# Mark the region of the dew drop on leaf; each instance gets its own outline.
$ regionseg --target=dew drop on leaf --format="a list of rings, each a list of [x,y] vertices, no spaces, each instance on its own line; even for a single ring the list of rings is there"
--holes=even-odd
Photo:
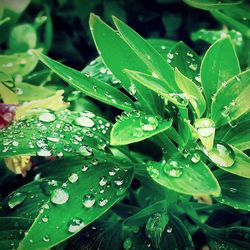
[[[28,194],[22,193],[17,192],[19,193],[15,193],[11,196],[10,197],[8,201],[8,205],[11,209],[20,204],[26,199],[27,195]]]
[[[178,161],[170,160],[165,164],[164,163],[163,169],[164,173],[168,175],[168,176],[175,177],[180,177],[183,173],[183,167]]]
[[[37,153],[38,156],[45,157],[51,156],[51,152],[47,149],[44,148],[40,149]]]
[[[218,143],[217,143],[214,148],[213,147],[210,151],[204,150],[204,153],[208,156],[210,160],[220,167],[230,167],[234,164],[235,160],[235,155],[233,151],[230,146],[225,144],[225,145]]]
[[[54,114],[47,112],[43,113],[39,115],[39,120],[43,122],[50,122],[55,121],[56,117]]]
[[[105,186],[107,183],[107,178],[105,176],[101,176],[103,177],[100,177],[99,184],[101,186]]]
[[[68,178],[69,182],[74,183],[78,180],[78,175],[76,173],[72,173]]]
[[[108,200],[104,198],[101,198],[98,203],[100,207],[104,207],[108,202]]]
[[[136,137],[142,137],[143,135],[143,130],[140,128],[135,128],[133,132],[133,136]]]
[[[115,185],[118,186],[119,186],[123,185],[124,181],[121,177],[117,177],[114,182],[115,182]]]
[[[94,205],[96,201],[94,195],[90,194],[86,194],[88,195],[85,195],[83,199],[83,203],[84,207],[89,208],[93,207],[93,205]]]
[[[198,153],[194,153],[191,157],[191,161],[194,163],[198,163],[200,160],[200,155]]]
[[[158,126],[158,120],[153,116],[145,116],[147,117],[142,117],[140,123],[141,126],[143,131],[151,131],[155,130]]]
[[[84,156],[91,156],[93,152],[91,147],[87,146],[88,145],[84,145],[79,148],[79,153]]]
[[[43,237],[43,241],[48,242],[50,241],[50,239],[48,235],[44,235]]]
[[[50,198],[52,203],[59,205],[64,204],[68,201],[69,197],[69,195],[65,190],[61,188],[59,188],[55,189],[52,193],[51,198]]]
[[[73,218],[68,224],[68,232],[72,233],[76,233],[78,232],[85,227],[85,225],[82,219],[80,218]]]
[[[89,127],[89,128],[94,126],[95,125],[94,121],[90,118],[86,116],[82,116],[75,119],[75,124],[83,127]]]

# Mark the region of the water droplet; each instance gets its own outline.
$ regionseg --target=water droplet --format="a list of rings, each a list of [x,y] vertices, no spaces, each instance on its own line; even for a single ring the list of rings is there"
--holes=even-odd
[[[55,121],[56,117],[53,113],[46,112],[39,115],[39,120],[43,122],[50,122]]]
[[[53,142],[59,142],[60,140],[60,138],[49,136],[51,137],[47,137],[47,140]]]
[[[40,149],[37,153],[38,156],[45,157],[51,156],[51,152],[47,149],[45,148],[41,148],[43,149]]]
[[[194,153],[191,157],[191,161],[194,163],[198,163],[200,160],[200,155],[198,153]]]
[[[168,176],[175,177],[180,177],[183,173],[183,167],[178,161],[170,160],[165,164],[164,163],[163,169],[164,173],[168,175]]]
[[[99,184],[101,186],[105,186],[106,185],[108,180],[107,179],[105,176],[101,176],[103,177],[100,177]]]
[[[86,116],[82,116],[75,119],[75,124],[80,126],[87,127],[93,127],[95,125],[94,121],[90,118]]]
[[[158,178],[160,174],[159,170],[153,166],[149,165],[147,168],[147,170],[149,174],[152,178]]]
[[[172,60],[174,57],[175,56],[171,53],[168,53],[167,56],[168,59]]]
[[[151,131],[155,130],[158,126],[158,120],[153,116],[146,116],[145,118],[145,116],[141,118],[140,124],[142,128],[143,131]]]
[[[172,227],[167,227],[166,231],[169,233],[172,233],[172,229],[173,231]]]
[[[205,154],[209,157],[210,160],[220,167],[230,167],[234,164],[235,160],[235,155],[233,151],[229,145],[225,145],[218,143],[217,143],[214,148],[213,147],[210,151],[204,150],[203,150]]]
[[[83,165],[82,168],[82,172],[86,172],[88,170],[88,166],[87,165]]]
[[[96,201],[94,195],[90,194],[88,194],[84,196],[83,200],[83,204],[86,208],[90,208],[94,206],[92,205],[94,205]]]
[[[50,241],[50,239],[48,235],[44,235],[43,237],[43,241],[48,242]]]
[[[62,188],[59,188],[55,189],[52,193],[51,198],[50,198],[52,203],[60,205],[65,203],[67,202],[69,198],[69,194],[63,189]]]
[[[237,193],[237,188],[231,188],[229,189],[231,193]]]
[[[123,247],[125,250],[129,250],[131,248],[132,244],[132,239],[128,237],[124,240],[123,245]]]
[[[131,95],[135,95],[136,91],[136,87],[134,83],[131,83],[130,87],[129,85],[129,92]]]
[[[91,156],[93,153],[92,148],[86,145],[84,145],[79,148],[79,153],[84,156]]]
[[[18,193],[15,193],[9,197],[8,204],[8,205],[11,209],[20,204],[26,199],[27,195],[28,194],[22,193],[16,192]]]
[[[121,177],[117,177],[114,182],[115,182],[115,185],[118,186],[119,186],[123,185],[124,181]]]
[[[78,175],[76,173],[72,173],[68,178],[68,179],[71,183],[75,183],[78,179]]]
[[[101,198],[98,203],[100,207],[104,207],[108,202],[108,200],[104,198]]]
[[[72,233],[76,233],[78,232],[85,227],[85,225],[82,219],[78,218],[73,218],[75,219],[71,219],[73,220],[69,222],[68,227],[68,232]]]
[[[199,65],[195,64],[191,63],[189,66],[189,68],[193,70],[193,71],[197,70],[198,66]]]
[[[42,221],[45,223],[47,223],[49,220],[48,216],[46,215],[45,214],[42,218]]]

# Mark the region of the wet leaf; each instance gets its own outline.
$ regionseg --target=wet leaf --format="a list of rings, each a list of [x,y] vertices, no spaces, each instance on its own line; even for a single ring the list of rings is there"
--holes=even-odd
[[[155,116],[146,114],[138,111],[131,113],[123,113],[119,119],[114,125],[111,132],[111,145],[126,145],[132,143],[141,141],[151,137],[171,127],[172,121],[170,120],[165,120],[160,117]]]

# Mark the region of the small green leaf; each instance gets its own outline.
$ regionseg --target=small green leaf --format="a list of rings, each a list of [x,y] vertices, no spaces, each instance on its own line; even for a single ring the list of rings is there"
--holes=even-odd
[[[38,60],[36,56],[29,50],[28,52],[9,55],[0,55],[0,71],[13,76],[20,75],[24,76],[31,72],[35,67],[37,64]]]
[[[218,171],[215,171],[215,175],[220,184],[221,188],[221,196],[216,198],[218,201],[222,203],[230,206],[235,208],[236,209],[244,209],[242,210],[250,211],[250,196],[249,192],[250,188],[250,183],[249,179],[240,177],[236,175],[220,170],[216,170]]]
[[[183,94],[179,93],[171,93],[166,87],[165,82],[154,76],[140,72],[126,69],[124,71],[132,80],[132,81],[137,83],[138,84],[143,85],[148,88],[160,95],[164,97],[171,102],[180,107],[184,108],[187,106],[188,102],[186,98]]]
[[[117,33],[101,20],[97,15],[91,14],[89,22],[93,38],[97,48],[103,60],[107,67],[111,70],[115,77],[121,81],[121,85],[132,95],[134,95],[143,106],[146,112],[154,114],[162,114],[163,110],[163,100],[150,90],[141,85],[133,85],[130,80],[127,76],[124,71],[125,68],[132,69],[147,73],[151,73],[150,72],[147,66],[137,55],[133,50]]]
[[[38,54],[39,59],[60,77],[72,86],[86,94],[92,97],[109,105],[116,107],[120,109],[129,111],[132,110],[133,103],[132,103],[131,99],[121,92],[115,88],[106,83],[94,78],[85,75],[78,71],[68,67],[42,54]]]
[[[232,123],[236,119],[242,115],[250,110],[250,106],[248,101],[250,98],[250,84],[249,86],[250,68],[232,78],[225,83],[225,86],[221,86],[215,95],[215,98],[212,103],[211,111],[211,115],[212,119],[216,122],[217,128],[227,123]]]
[[[178,42],[172,50],[168,53],[167,58],[169,59],[167,59],[170,64],[174,69],[177,68],[182,74],[188,78],[189,78],[195,83],[199,86],[201,82],[200,77],[200,69],[201,61],[198,55],[190,48],[184,43],[182,42]]]
[[[176,159],[170,159],[166,162],[159,163],[155,162],[149,162],[147,165],[147,169],[150,176],[158,183],[170,189],[180,193],[191,195],[211,195],[218,196],[220,193],[220,187],[216,179],[211,171],[200,159],[198,155],[194,155],[189,159],[180,158]]]
[[[237,56],[233,45],[231,39],[228,37],[219,40],[214,43],[207,51],[202,61],[201,68],[201,78],[203,90],[207,101],[207,106],[210,106],[215,94],[219,88],[223,86],[230,78],[240,73],[240,68]]]
[[[114,160],[112,161],[103,160],[86,167],[86,171],[82,166],[83,162],[79,157],[76,163],[78,170],[71,174],[61,187],[59,187],[52,192],[49,200],[44,202],[43,207],[45,207],[38,215],[31,227],[20,244],[18,249],[48,249],[69,238],[99,217],[118,201],[129,186],[133,176],[133,169],[129,168],[122,168],[120,161],[117,165]],[[66,167],[72,166],[72,161],[68,162],[64,160],[62,163]],[[110,171],[115,171],[115,175],[109,175]]]
[[[155,75],[163,81],[164,81],[167,89],[178,92],[178,88],[174,80],[174,73],[170,66],[156,50],[144,39],[127,25],[115,17],[112,17],[116,27],[124,40],[129,44],[134,51],[149,68],[151,74]]]
[[[187,96],[199,119],[205,111],[206,107],[206,103],[204,98],[201,92],[198,87],[194,83],[191,79],[188,78],[184,75],[176,68],[175,71],[175,79],[179,87]]]
[[[114,125],[111,131],[111,145],[124,145],[132,143],[141,141],[151,137],[171,127],[172,121],[170,120],[163,120],[161,117],[150,115],[137,111],[132,113],[123,113],[119,119]]]
[[[212,10],[228,8],[236,6],[242,3],[242,0],[236,1],[223,2],[214,0],[207,0],[203,1],[197,0],[183,0],[185,3],[195,8],[206,10]]]

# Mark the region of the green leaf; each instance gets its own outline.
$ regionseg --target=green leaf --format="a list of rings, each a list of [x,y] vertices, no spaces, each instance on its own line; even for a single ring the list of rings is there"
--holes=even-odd
[[[176,41],[172,40],[156,38],[150,38],[146,41],[156,50],[157,50],[160,55],[164,58],[166,58],[170,50],[176,45]]]
[[[250,183],[249,179],[240,177],[236,175],[220,170],[216,170],[218,171],[215,171],[215,175],[220,184],[221,188],[221,196],[216,198],[218,201],[222,203],[235,208],[236,209],[241,209],[245,210],[250,211],[250,196],[249,191],[250,187]]]
[[[221,136],[221,140],[230,144],[242,151],[249,149],[250,149],[250,113],[248,113],[247,117],[244,119],[240,119],[235,121],[231,124],[227,126],[227,128],[222,127],[220,131],[219,131]]]
[[[176,68],[175,71],[175,79],[179,87],[187,96],[199,119],[205,111],[206,107],[206,103],[204,98],[201,92],[198,87],[192,80],[188,78],[184,75]]]
[[[8,250],[16,249],[20,240],[23,238],[26,231],[30,226],[31,224],[31,220],[23,218],[17,217],[1,217],[0,220],[0,243],[1,249]]]
[[[164,82],[158,78],[151,75],[136,71],[125,69],[124,71],[132,80],[134,82],[138,84],[143,85],[148,88],[160,95],[164,97],[171,102],[180,107],[185,108],[187,104],[187,101],[183,95],[184,94],[176,93],[172,93],[168,91]]]
[[[153,180],[162,185],[170,189],[180,193],[191,195],[211,195],[218,196],[220,193],[220,187],[216,179],[210,169],[200,160],[198,155],[194,155],[189,159],[180,158],[169,159],[167,162],[163,161],[162,163],[152,162],[147,163],[147,169],[149,174]]]
[[[111,131],[111,145],[126,145],[132,143],[141,141],[151,137],[159,133],[164,131],[170,127],[172,123],[172,120],[163,120],[161,117],[149,115],[138,111],[131,113],[123,113],[119,119],[114,125]]]
[[[31,72],[35,67],[37,64],[38,60],[36,56],[29,50],[28,52],[9,55],[0,55],[0,71],[13,76],[20,75],[24,76]]]
[[[206,10],[212,10],[228,8],[234,7],[236,4],[236,6],[242,3],[242,0],[236,1],[222,2],[214,0],[207,0],[203,1],[197,0],[183,0],[185,3],[195,8]]]
[[[121,85],[130,93],[135,96],[142,105],[146,112],[151,113],[155,113],[162,114],[163,110],[163,102],[158,96],[148,89],[141,85],[133,85],[130,80],[124,72],[125,68],[137,70],[143,72],[150,72],[146,64],[142,61],[128,44],[112,29],[107,25],[97,16],[91,14],[89,23],[93,38],[97,48],[102,58],[107,67],[111,70],[115,77],[121,81]]]
[[[167,56],[169,64],[175,69],[176,68],[184,75],[198,85],[200,85],[200,69],[201,61],[198,55],[190,48],[184,43],[182,42],[178,42],[175,46],[169,53]]]
[[[71,112],[66,110],[55,113],[52,113],[46,110],[41,112],[41,111],[33,118],[21,120],[14,123],[6,129],[1,132],[0,143],[0,147],[1,157],[8,157],[18,155],[30,155],[47,156],[56,155],[60,157],[75,154],[89,156],[93,154],[93,150],[104,150],[108,143],[111,124],[102,118],[96,116],[92,113],[87,111],[84,113]],[[102,123],[103,128],[99,127]]]
[[[230,123],[245,113],[249,111],[250,107],[248,100],[250,99],[250,84],[249,86],[250,68],[232,78],[225,83],[225,86],[221,86],[217,92],[213,101],[211,109],[212,110],[211,115],[212,118],[218,127],[219,127],[227,123]]]
[[[87,167],[87,169],[82,170],[82,166],[83,162],[81,158],[77,158],[77,161],[73,164],[79,168],[65,181],[63,185],[52,192],[50,199],[43,204],[43,207],[46,207],[37,217],[23,240],[20,244],[18,249],[48,249],[69,238],[99,217],[118,201],[129,186],[133,176],[133,170],[130,168],[122,168],[121,163],[117,164],[114,160],[110,161],[106,160],[100,161]],[[72,166],[72,161],[67,162],[65,160],[59,163],[62,168]],[[109,175],[110,171],[115,171],[115,175]]]
[[[94,78],[85,75],[78,71],[68,67],[42,54],[38,54],[39,59],[46,65],[55,73],[65,81],[69,84],[75,88],[92,97],[109,105],[116,107],[120,109],[129,111],[132,110],[133,103],[132,103],[131,99],[121,92],[115,88],[106,83]]]
[[[214,43],[207,51],[202,61],[201,68],[201,78],[203,90],[205,95],[208,108],[213,99],[214,95],[221,86],[232,77],[240,73],[240,68],[237,56],[233,45],[231,39],[227,37],[219,40]]]
[[[149,69],[151,74],[155,75],[163,81],[165,82],[165,85],[168,90],[178,91],[178,87],[175,83],[174,77],[174,73],[170,66],[156,50],[144,39],[127,25],[115,17],[113,17],[113,22],[114,20],[115,25],[122,37],[139,57],[145,63]]]
[[[22,24],[15,26],[12,30],[9,37],[9,46],[12,52],[24,52],[28,50],[28,49],[32,49],[36,47],[37,39],[36,31],[35,30],[32,25],[28,24]]]
[[[55,91],[52,90],[48,88],[41,86],[35,86],[31,84],[22,82],[23,83],[16,83],[16,87],[18,91],[18,93],[17,97],[19,101],[29,101],[41,99],[46,98],[55,94]]]

